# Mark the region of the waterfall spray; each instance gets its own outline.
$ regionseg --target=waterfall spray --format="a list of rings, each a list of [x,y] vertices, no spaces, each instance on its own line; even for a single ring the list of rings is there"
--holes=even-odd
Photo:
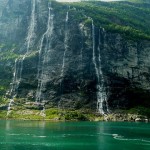
[[[110,111],[109,112],[108,100],[107,102],[108,97],[107,99],[106,89],[104,85],[104,77],[102,69],[102,65],[101,54],[101,50],[100,43],[101,45],[101,40],[100,29],[99,31],[99,42],[98,49],[99,55],[98,59],[99,65],[99,74],[101,78],[101,84],[100,82],[102,89],[102,96],[100,96],[104,99],[105,103],[105,112],[109,113]],[[104,36],[104,40],[105,38],[105,30],[106,29],[102,28],[102,33]]]
[[[96,74],[97,80],[97,87],[96,85],[97,89],[97,109],[99,113],[103,115],[104,114],[108,111],[104,109],[105,105],[106,104],[103,104],[107,102],[107,98],[105,89],[104,84],[104,78],[102,70],[101,56],[100,45],[100,41],[99,39],[98,54],[99,52],[98,57],[98,61],[99,65],[97,65],[95,50],[96,50],[95,45],[96,45],[95,40],[95,28],[94,23],[92,18],[92,36],[93,48],[92,46],[93,50],[93,62]]]
[[[11,111],[11,107],[13,104],[15,96],[16,97],[19,85],[21,81],[22,76],[23,64],[25,57],[28,55],[30,47],[32,46],[35,35],[35,27],[36,23],[35,10],[36,0],[32,0],[32,8],[30,22],[27,34],[26,43],[26,51],[24,55],[17,59],[16,58],[15,63],[13,77],[13,81],[10,93],[11,97],[8,108],[7,117],[10,113]]]
[[[48,59],[48,54],[51,50],[51,42],[53,30],[54,26],[53,28],[53,15],[51,11],[52,10],[51,3],[49,3],[48,6],[48,14],[47,29],[46,31],[42,36],[40,43],[39,51],[39,55],[38,72],[37,74],[38,84],[36,92],[36,103],[39,104],[41,103],[42,97],[42,90],[44,89],[46,84],[48,80],[48,76],[45,69],[46,63],[47,61],[48,63],[49,57]],[[41,116],[46,117],[45,110],[45,104],[43,104],[43,108],[40,114]],[[44,40],[46,40],[46,44],[44,46]]]
[[[68,24],[69,14],[67,11],[65,22],[66,26],[65,33],[65,37],[64,44],[65,50],[63,56],[63,62],[62,66],[61,75],[60,75],[62,79],[64,76],[65,62],[66,55],[68,48]]]
[[[44,38],[45,39],[48,41],[48,38],[52,39],[51,38],[53,30],[53,16],[51,12],[52,9],[51,4],[52,3],[48,4],[48,16],[47,29],[46,31],[42,36],[39,49],[39,56],[38,71],[38,76],[37,74],[38,81],[38,85],[36,93],[36,101],[37,103],[41,101],[42,88],[43,89],[45,85],[45,83],[47,80],[46,75],[44,71],[45,62],[47,61],[46,54],[47,56],[47,52],[49,49],[49,44],[51,43],[47,42],[45,47],[43,51]],[[42,60],[42,56],[43,56],[43,60]],[[41,64],[41,60],[42,62]]]
[[[69,17],[69,13],[67,10],[65,21],[65,30],[64,45],[64,50],[65,48],[63,55],[63,59],[61,71],[60,78],[61,78],[60,83],[61,95],[62,93],[62,89],[64,74],[65,66],[66,54],[68,50],[68,37],[69,39],[68,34],[68,23]],[[61,99],[58,104],[58,109],[60,106]]]

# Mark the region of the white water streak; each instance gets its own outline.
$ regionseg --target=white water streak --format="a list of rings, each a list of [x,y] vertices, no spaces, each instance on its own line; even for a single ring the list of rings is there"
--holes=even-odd
[[[83,44],[84,40],[83,42],[84,30],[84,25],[82,24],[80,24],[81,38],[81,44],[80,57],[81,64],[82,76],[83,79],[83,51],[84,47]]]
[[[105,114],[104,106],[104,102],[108,101],[107,100],[106,92],[104,86],[104,78],[102,70],[101,56],[100,47],[100,40],[99,43],[98,52],[99,52],[98,56],[99,68],[96,62],[95,45],[96,45],[95,40],[95,28],[93,20],[92,21],[92,32],[93,48],[93,62],[96,74],[97,80],[97,108],[99,113],[101,114]]]
[[[68,50],[68,22],[69,18],[69,14],[67,11],[66,17],[65,21],[66,19],[66,24],[65,35],[65,39],[64,43],[65,49],[63,56],[63,62],[62,66],[61,75],[60,75],[62,79],[64,76],[65,62],[67,50]]]
[[[35,28],[36,24],[35,11],[36,4],[35,0],[33,0],[32,3],[32,9],[30,23],[28,31],[27,40],[27,49],[26,54],[28,54],[29,50],[30,46],[31,47],[33,40],[33,39],[35,35]]]
[[[98,50],[99,54],[98,58],[99,66],[99,77],[101,77],[101,82],[99,79],[98,84],[98,99],[97,106],[98,110],[102,115],[104,113],[103,106],[104,101],[106,103],[107,103],[107,98],[106,92],[104,86],[104,76],[102,70],[101,54],[100,44],[102,42],[100,40],[101,40],[100,36],[101,38],[100,34],[100,30],[99,29],[99,41]],[[108,112],[108,109],[107,104],[106,105],[106,108],[107,110],[104,110]]]
[[[36,1],[34,0],[32,2],[32,10],[31,15],[30,22],[27,35],[26,41],[26,45],[27,45],[25,54],[20,58],[16,59],[15,62],[13,77],[13,81],[12,86],[10,93],[12,98],[11,98],[9,103],[7,117],[10,113],[11,107],[15,97],[17,94],[18,88],[21,81],[22,75],[23,66],[23,62],[25,58],[29,52],[29,50],[32,45],[34,36],[35,36],[35,27],[36,23],[35,14],[35,9]]]
[[[45,65],[45,64],[49,59],[47,55],[48,52],[50,48],[50,46],[51,42],[50,44],[49,38],[50,40],[53,32],[53,15],[51,13],[52,8],[51,6],[51,2],[48,7],[48,16],[47,29],[46,31],[42,36],[39,49],[39,57],[38,72],[37,79],[38,77],[38,85],[36,93],[36,102],[39,103],[40,103],[41,99],[41,96],[43,88],[44,88],[47,81],[47,77],[45,71],[44,73]],[[44,39],[47,39],[45,40],[49,41],[49,42],[46,43],[46,48],[44,48],[44,53],[43,50]],[[43,62],[42,59],[42,55],[44,55],[43,60]],[[42,61],[42,63],[40,62]]]
[[[35,32],[36,20],[35,14],[36,0],[32,0],[32,8],[30,22],[28,29],[26,41],[26,45],[27,45],[25,54],[23,56],[20,60],[21,67],[20,68],[20,79],[19,79],[21,82],[23,67],[23,63],[26,57],[29,53],[30,48],[32,47],[35,36]]]
[[[104,80],[105,82],[104,77],[102,69],[101,53],[100,45],[101,43],[101,38],[100,31],[99,29],[99,44],[98,48],[99,54],[99,72],[100,70],[99,74],[100,72],[101,82],[101,87],[103,87],[103,89],[101,89],[105,92],[103,92],[103,96],[102,96],[106,104],[105,103],[106,107],[106,112],[109,113],[110,112],[109,109],[108,102],[108,98],[106,92],[106,88],[104,86]],[[106,33],[105,35],[105,30],[106,29],[102,28],[102,32],[104,36],[104,43],[105,41],[105,37]]]

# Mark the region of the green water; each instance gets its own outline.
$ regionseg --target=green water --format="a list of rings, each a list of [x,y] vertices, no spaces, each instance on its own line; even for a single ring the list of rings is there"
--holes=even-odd
[[[49,122],[27,121],[0,121],[0,150],[150,150],[150,123],[135,123],[113,122],[57,122],[59,123],[53,122]]]

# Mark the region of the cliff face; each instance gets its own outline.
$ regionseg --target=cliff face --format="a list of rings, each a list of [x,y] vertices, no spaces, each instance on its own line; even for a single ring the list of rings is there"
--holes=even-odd
[[[40,0],[36,1],[24,0],[23,1],[17,0],[9,0],[6,5],[3,0],[1,0],[0,3],[4,4],[1,15],[0,24],[1,43],[0,52],[0,64],[1,96],[6,94],[6,98],[13,99],[17,102],[19,100],[24,104],[29,101],[33,102],[44,103],[48,107],[71,108],[79,109],[80,108],[90,108],[95,110],[98,109],[101,113],[120,108],[129,108],[137,105],[148,106],[150,105],[148,100],[150,97],[149,83],[150,77],[150,64],[149,60],[150,56],[150,42],[143,40],[128,40],[118,33],[111,33],[101,27],[96,27],[92,19],[80,13],[79,9],[62,4]]]

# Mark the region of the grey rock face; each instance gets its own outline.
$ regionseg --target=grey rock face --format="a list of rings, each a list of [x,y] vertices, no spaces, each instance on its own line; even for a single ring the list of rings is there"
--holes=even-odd
[[[79,12],[64,5],[53,3],[51,5],[51,17],[50,24],[53,20],[53,27],[50,25],[51,35],[48,34],[44,35],[47,30],[49,13],[50,2],[48,5],[48,1],[37,0],[35,14],[36,19],[35,38],[33,45],[24,60],[21,80],[19,86],[16,90],[16,98],[21,98],[27,101],[36,101],[36,98],[38,90],[38,84],[41,84],[40,95],[40,103],[42,101],[51,107],[70,108],[90,108],[96,110],[97,104],[97,78],[92,59],[93,59],[93,54],[92,25],[86,25],[84,21],[77,19]],[[149,85],[150,75],[150,41],[133,41],[125,39],[120,34],[114,33],[110,33],[101,28],[95,28],[95,50],[97,67],[99,67],[98,52],[98,47],[100,48],[102,65],[101,67],[104,77],[104,87],[109,109],[112,110],[118,108],[128,108],[137,105],[142,105],[146,106],[150,105],[148,101],[150,97]],[[1,0],[0,3],[5,5],[1,14],[0,27],[0,33],[2,38],[0,40],[1,43],[9,43],[12,47],[13,43],[17,46],[11,51],[19,57],[25,54],[26,48],[26,41],[28,26],[29,26],[32,4],[30,0],[21,0],[10,1],[6,4]],[[7,66],[12,68],[12,75],[14,70],[14,60],[10,60],[6,61],[11,63]],[[41,49],[41,56],[39,57],[40,46],[43,35],[44,36]],[[68,24],[66,29],[66,15],[68,11]],[[1,52],[6,51],[7,47],[1,48]],[[62,66],[64,60],[63,77],[62,75]],[[67,50],[64,58],[64,52],[67,46]],[[65,41],[66,37],[66,31],[67,33],[67,42]]]

